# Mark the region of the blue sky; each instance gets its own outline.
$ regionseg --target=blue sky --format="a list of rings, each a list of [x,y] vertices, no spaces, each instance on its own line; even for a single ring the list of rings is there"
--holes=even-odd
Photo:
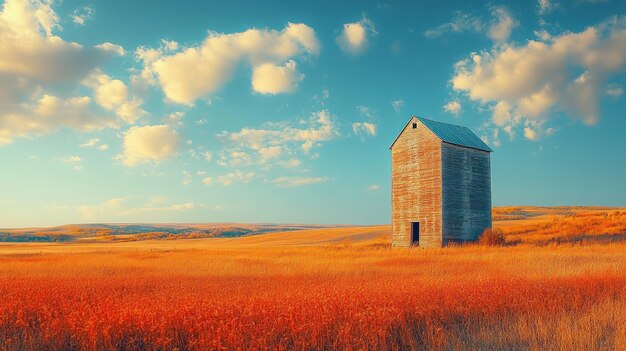
[[[215,1],[184,2],[154,1],[147,5],[125,1],[59,2],[12,0],[3,2],[0,24],[0,227],[36,226],[92,222],[275,222],[375,224],[390,221],[390,144],[411,115],[469,126],[496,151],[492,154],[493,205],[626,205],[626,129],[624,89],[626,56],[626,2],[612,1],[440,2],[437,6],[424,2],[327,2],[303,3]]]

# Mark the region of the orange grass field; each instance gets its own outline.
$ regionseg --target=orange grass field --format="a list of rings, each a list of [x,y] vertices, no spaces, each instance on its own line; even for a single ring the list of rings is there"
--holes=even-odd
[[[305,230],[246,237],[110,243],[2,243],[0,251],[0,350],[335,350],[626,350],[626,227],[626,211],[613,209],[519,208],[495,209],[495,224],[512,244],[499,247],[468,245],[426,250],[389,248],[389,226]]]

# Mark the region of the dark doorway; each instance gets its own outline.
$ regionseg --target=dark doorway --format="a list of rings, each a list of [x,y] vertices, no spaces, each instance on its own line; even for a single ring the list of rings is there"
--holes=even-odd
[[[419,245],[419,222],[411,222],[411,244],[414,245]]]

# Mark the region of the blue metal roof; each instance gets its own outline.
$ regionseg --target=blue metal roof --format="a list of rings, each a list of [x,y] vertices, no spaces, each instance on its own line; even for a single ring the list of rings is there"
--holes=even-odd
[[[420,121],[444,142],[461,146],[472,148],[489,152],[493,152],[493,150],[474,133],[469,128],[462,126],[425,119],[426,118],[416,117]]]

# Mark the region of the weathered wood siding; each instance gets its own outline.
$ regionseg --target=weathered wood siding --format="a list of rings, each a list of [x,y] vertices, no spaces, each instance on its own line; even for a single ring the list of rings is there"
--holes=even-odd
[[[392,147],[392,246],[411,246],[411,222],[420,222],[420,240],[419,245],[423,247],[440,247],[442,243],[442,201],[441,140],[418,120],[414,117],[407,125]],[[417,123],[419,128],[413,129],[412,124]]]
[[[442,143],[442,164],[443,230],[443,245],[450,241],[475,241],[483,231],[492,226],[491,207],[491,181],[490,158],[489,152],[459,146],[446,143]]]

